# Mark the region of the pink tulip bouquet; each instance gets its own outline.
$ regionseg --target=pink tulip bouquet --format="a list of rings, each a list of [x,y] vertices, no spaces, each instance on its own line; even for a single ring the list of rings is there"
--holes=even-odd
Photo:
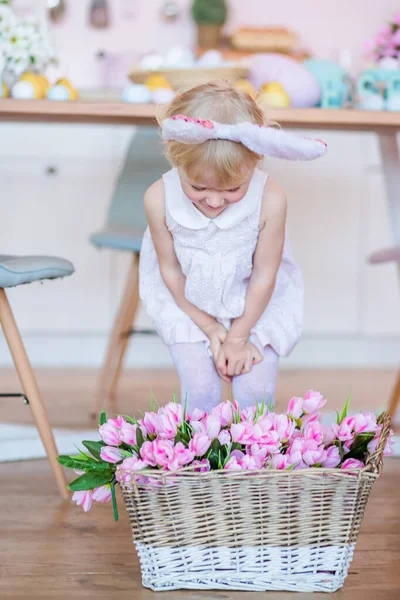
[[[113,499],[114,517],[118,519],[115,496],[115,486],[125,477],[147,486],[163,485],[161,480],[152,476],[156,470],[173,472],[184,468],[200,473],[212,470],[225,470],[230,471],[275,469],[284,470],[318,468],[353,470],[364,468],[367,455],[376,448],[382,427],[379,419],[371,413],[347,415],[349,398],[335,424],[328,426],[321,423],[319,411],[327,402],[319,392],[309,390],[304,397],[291,398],[286,414],[277,414],[263,402],[241,410],[236,401],[224,401],[208,413],[196,408],[189,415],[184,407],[175,400],[157,410],[151,410],[138,419],[125,416],[107,419],[105,412],[101,413],[99,432],[102,441],[82,441],[85,450],[74,456],[59,456],[59,463],[74,470],[79,476],[68,486],[74,493],[72,499],[86,511],[90,509],[93,501],[106,502]],[[392,432],[385,449],[385,455],[391,454]]]
[[[391,22],[386,23],[380,27],[376,35],[373,39],[367,41],[365,45],[366,50],[373,60],[379,60],[383,58],[400,58],[400,10],[394,16]]]

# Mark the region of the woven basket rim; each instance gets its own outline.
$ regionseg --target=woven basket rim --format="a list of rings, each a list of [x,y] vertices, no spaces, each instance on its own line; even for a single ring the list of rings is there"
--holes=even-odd
[[[347,469],[312,467],[307,469],[289,470],[270,469],[230,471],[222,469],[212,470],[205,472],[193,471],[194,467],[190,465],[174,471],[158,470],[149,468],[136,471],[129,469],[123,469],[119,465],[116,470],[124,476],[120,478],[123,487],[126,475],[130,476],[130,481],[125,482],[126,485],[147,485],[145,484],[137,484],[135,480],[135,476],[144,476],[163,481],[173,478],[205,479],[218,478],[240,479],[257,476],[261,478],[266,478],[270,476],[287,477],[318,477],[322,475],[333,475],[336,477],[346,477],[349,475],[356,475],[358,479],[371,477],[376,478],[381,474],[383,466],[383,452],[390,432],[391,422],[391,417],[386,413],[382,413],[378,418],[378,423],[382,424],[382,428],[379,441],[374,452],[370,453],[367,458],[365,467],[361,469]]]

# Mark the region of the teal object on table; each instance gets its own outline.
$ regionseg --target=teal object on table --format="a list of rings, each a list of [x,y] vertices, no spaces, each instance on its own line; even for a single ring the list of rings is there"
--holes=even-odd
[[[358,79],[357,87],[359,99],[359,108],[369,110],[379,110],[400,111],[400,71],[395,70],[371,69],[361,73]]]
[[[122,169],[119,175],[104,229],[94,234],[90,238],[91,243],[99,248],[105,248],[140,253],[143,234],[147,226],[147,222],[143,204],[144,195],[149,186],[162,176],[171,167],[163,153],[162,142],[158,127],[152,126],[140,126],[131,140]]]
[[[327,60],[311,59],[306,59],[303,64],[314,76],[317,80],[321,88],[321,99],[319,105],[322,108],[341,108],[350,98],[350,77],[345,69],[335,62]]]
[[[71,275],[74,271],[74,266],[68,261],[62,258],[42,256],[26,256],[0,255],[0,288],[8,288],[47,279],[55,279]]]

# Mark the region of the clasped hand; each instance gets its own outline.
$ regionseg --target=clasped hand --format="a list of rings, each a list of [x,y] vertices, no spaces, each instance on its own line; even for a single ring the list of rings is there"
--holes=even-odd
[[[209,326],[204,330],[210,341],[210,347],[215,366],[222,379],[227,382],[231,381],[232,377],[250,372],[253,365],[261,362],[262,356],[256,347],[246,338],[238,338],[230,337],[224,327],[220,323],[216,323]]]

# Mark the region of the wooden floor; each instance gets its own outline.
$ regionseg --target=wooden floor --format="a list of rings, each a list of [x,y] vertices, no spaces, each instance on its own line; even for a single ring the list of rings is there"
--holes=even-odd
[[[132,544],[128,523],[120,500],[120,522],[114,523],[109,505],[96,504],[89,514],[69,503],[62,502],[59,498],[46,461],[0,464],[0,599],[55,599],[86,598],[148,600],[225,600],[229,598],[240,600],[321,600],[329,597],[324,594],[199,592],[193,591],[154,593],[141,587],[139,566]],[[400,600],[400,458],[386,460],[384,476],[375,484],[362,527],[354,559],[344,589],[331,596],[336,600]],[[309,386],[319,389],[330,399],[330,408],[339,408],[350,390],[353,398],[353,407],[376,409],[384,405],[395,376],[392,372],[331,372],[288,372],[282,371],[278,388],[278,407],[284,407],[291,395],[302,395]],[[91,423],[86,415],[95,376],[92,372],[39,372],[38,376],[54,426],[86,427]],[[160,402],[168,400],[176,380],[175,374],[168,372],[131,372],[124,377],[118,408],[121,412],[133,412],[136,407],[146,407],[150,386]],[[29,408],[14,399],[0,402],[0,421],[31,422]],[[0,391],[16,391],[18,387],[13,372],[0,371]]]

